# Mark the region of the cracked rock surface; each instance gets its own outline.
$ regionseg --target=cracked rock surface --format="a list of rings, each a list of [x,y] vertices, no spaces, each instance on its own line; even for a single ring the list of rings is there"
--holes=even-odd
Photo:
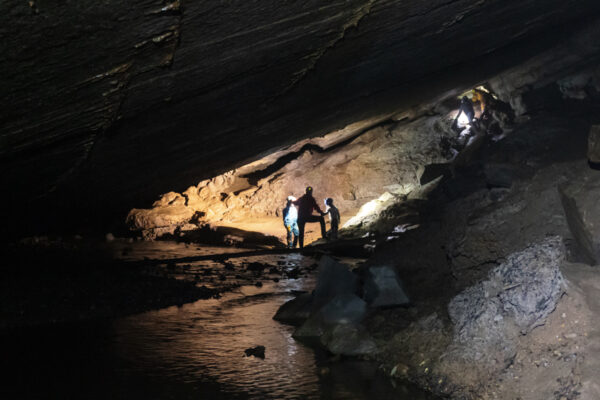
[[[518,331],[525,335],[535,327],[543,324],[545,319],[555,308],[558,300],[563,291],[563,279],[559,268],[564,260],[564,248],[561,237],[554,237],[509,256],[504,263],[492,270],[487,279],[467,289],[452,299],[448,306],[448,312],[454,327],[454,345],[458,349],[451,348],[451,352],[456,351],[468,362],[482,363],[482,366],[504,368],[514,355],[514,346],[511,342]]]
[[[432,95],[426,87],[472,83],[551,44],[552,39],[596,17],[600,6],[596,1],[547,1],[542,8],[533,0],[517,2],[464,0],[423,2],[362,0],[323,2],[192,2],[184,0],[85,1],[54,3],[39,0],[2,4],[0,16],[2,90],[0,132],[1,181],[12,189],[3,200],[9,208],[47,207],[63,218],[75,206],[84,212],[94,207],[123,212],[140,202],[148,204],[157,193],[179,190],[251,160],[261,153],[339,128],[362,119],[414,104],[418,98]],[[451,67],[461,64],[467,68],[461,73],[451,74]],[[496,56],[497,62],[479,62]],[[513,46],[521,46],[519,51],[507,51]]]

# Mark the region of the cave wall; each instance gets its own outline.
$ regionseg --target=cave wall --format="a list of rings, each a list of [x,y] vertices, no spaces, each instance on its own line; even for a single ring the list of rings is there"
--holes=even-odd
[[[596,1],[484,1],[466,0],[421,2],[358,0],[323,2],[227,1],[204,2],[136,0],[126,2],[89,0],[57,2],[37,1],[1,4],[0,25],[2,58],[0,62],[2,97],[0,120],[0,181],[6,190],[2,203],[9,216],[18,215],[19,222],[34,209],[63,218],[76,212],[79,223],[100,214],[92,209],[122,212],[135,205],[149,205],[158,193],[182,189],[305,137],[319,135],[358,120],[415,103],[453,85],[470,84],[531,55],[599,16],[600,4]],[[36,217],[30,227],[37,228],[40,218]]]

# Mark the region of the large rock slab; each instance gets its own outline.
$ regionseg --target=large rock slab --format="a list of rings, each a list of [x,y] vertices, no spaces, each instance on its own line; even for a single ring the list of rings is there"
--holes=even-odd
[[[448,360],[471,363],[475,362],[487,369],[500,369],[505,367],[515,354],[515,346],[517,337],[544,323],[545,319],[555,308],[558,300],[564,291],[562,275],[559,268],[565,257],[564,245],[559,237],[550,237],[544,241],[508,256],[505,262],[491,271],[487,279],[465,290],[451,300],[448,306],[449,315],[454,325],[453,343],[448,352]]]
[[[403,288],[402,283],[395,269],[390,266],[376,266],[369,268],[364,286],[364,299],[371,307],[378,307],[397,306],[409,304],[410,301]]]
[[[364,326],[353,324],[337,324],[330,328],[321,336],[320,341],[323,346],[332,353],[338,355],[355,356],[371,354],[377,352],[377,345]]]
[[[325,256],[320,259],[318,270],[317,283],[313,293],[312,311],[316,311],[335,297],[339,295],[353,294],[357,292],[358,288],[358,277],[345,265],[340,263],[328,256]]]
[[[600,125],[595,125],[590,128],[588,139],[588,160],[593,163],[600,163]]]
[[[317,338],[322,336],[329,329],[334,325],[343,324],[357,324],[363,320],[367,312],[367,306],[366,302],[354,294],[348,293],[344,293],[335,297],[308,318],[304,324],[295,331],[293,336],[296,338]]]
[[[578,248],[584,261],[591,265],[597,265],[600,261],[600,175],[594,171],[590,170],[587,174],[581,175],[577,181],[573,181],[559,187],[559,191],[562,203],[569,228],[578,246]]]
[[[293,325],[300,325],[310,317],[312,298],[312,293],[303,293],[294,299],[290,300],[282,305],[278,310],[273,318],[274,320]]]
[[[367,305],[365,301],[353,294],[345,293],[335,297],[307,319],[305,323],[294,332],[293,337],[297,339],[308,341],[312,343],[319,344],[334,354],[353,356],[371,354],[377,350],[376,344],[364,326],[360,325],[367,312]]]

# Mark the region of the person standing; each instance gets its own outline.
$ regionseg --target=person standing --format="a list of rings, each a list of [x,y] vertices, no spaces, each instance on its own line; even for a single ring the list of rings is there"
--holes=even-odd
[[[458,128],[459,119],[463,112],[468,121],[468,124],[473,124],[475,113],[474,109],[473,104],[469,98],[463,95],[461,102],[459,110],[456,116],[452,125],[452,129],[455,130]]]
[[[292,203],[298,207],[298,216],[299,238],[300,248],[303,248],[304,244],[304,236],[305,224],[308,222],[319,222],[321,226],[321,234],[324,239],[326,236],[325,221],[323,215],[324,215],[313,196],[313,187],[308,186],[304,195]],[[321,215],[313,215],[313,210],[319,213]]]
[[[296,247],[298,243],[299,236],[298,219],[298,212],[296,208],[293,203],[296,199],[296,198],[292,196],[288,196],[286,206],[283,210],[283,222],[287,232],[287,242],[288,248],[292,249]]]
[[[326,210],[324,215],[329,214],[330,220],[331,229],[328,236],[329,239],[337,239],[339,226],[340,222],[340,215],[339,211],[333,202],[333,198],[327,198],[325,201],[326,206]]]

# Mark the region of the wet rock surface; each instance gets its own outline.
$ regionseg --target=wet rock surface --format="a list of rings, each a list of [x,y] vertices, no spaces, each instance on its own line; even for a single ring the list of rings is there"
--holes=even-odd
[[[297,297],[283,304],[278,310],[274,317],[275,320],[293,325],[300,325],[310,317],[312,301],[312,293],[303,293]]]

